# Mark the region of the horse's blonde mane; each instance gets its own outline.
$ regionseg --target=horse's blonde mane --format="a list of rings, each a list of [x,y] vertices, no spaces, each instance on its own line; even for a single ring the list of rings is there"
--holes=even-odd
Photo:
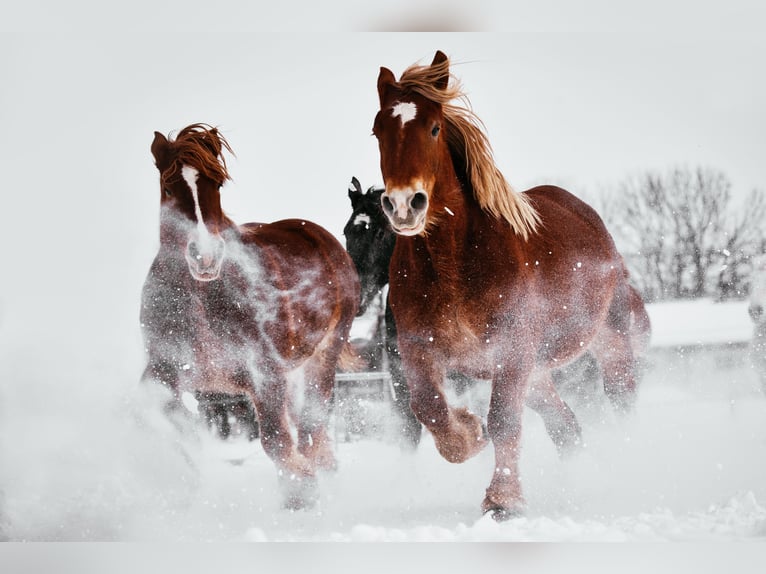
[[[471,188],[474,196],[481,208],[496,218],[504,218],[517,233],[526,239],[536,230],[540,222],[539,216],[525,195],[515,192],[495,164],[492,149],[484,130],[484,124],[474,113],[460,82],[451,72],[449,60],[427,66],[413,65],[404,71],[398,83],[401,90],[414,92],[442,106],[446,127],[447,143],[451,152],[465,167],[465,181]],[[449,80],[446,87],[440,84],[446,76]]]
[[[231,179],[222,150],[225,150],[234,155],[230,146],[224,137],[218,132],[217,128],[205,124],[197,123],[184,128],[179,132],[174,141],[169,142],[176,158],[165,177],[172,177],[178,170],[180,165],[188,165],[198,170],[207,177],[220,185]]]

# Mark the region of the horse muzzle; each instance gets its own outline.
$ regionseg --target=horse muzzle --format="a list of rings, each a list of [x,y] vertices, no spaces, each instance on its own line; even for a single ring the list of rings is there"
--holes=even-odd
[[[189,240],[186,247],[185,256],[190,272],[193,278],[199,281],[211,281],[219,278],[225,254],[225,243],[223,239],[216,235],[202,237],[196,237]]]
[[[394,231],[398,234],[408,236],[418,235],[424,231],[429,202],[427,194],[422,189],[402,188],[396,188],[390,191],[386,191],[381,197],[382,208],[389,220]]]

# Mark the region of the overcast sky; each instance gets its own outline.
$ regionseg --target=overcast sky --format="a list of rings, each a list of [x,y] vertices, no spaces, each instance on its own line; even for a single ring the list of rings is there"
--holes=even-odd
[[[354,14],[348,2],[232,7],[226,2],[153,3],[147,11],[130,5],[111,7],[74,1],[65,3],[30,2],[2,8],[0,30],[0,155],[3,167],[2,246],[11,281],[3,279],[0,297],[82,288],[83,277],[104,288],[118,281],[136,291],[157,248],[158,178],[149,150],[154,130],[169,133],[196,121],[218,125],[238,156],[229,161],[234,180],[223,191],[224,209],[238,222],[296,217],[313,219],[340,237],[350,207],[345,191],[351,176],[357,176],[365,187],[382,183],[371,125],[377,109],[376,79],[381,65],[398,75],[413,62],[429,63],[436,48],[448,53],[479,117],[484,121],[500,168],[517,189],[553,181],[581,195],[599,193],[629,175],[648,169],[703,165],[724,171],[740,197],[756,186],[766,190],[766,47],[763,3],[652,3],[616,8],[619,3],[592,0],[583,4],[538,2],[528,9],[511,2],[449,3],[446,13],[434,3],[385,2]],[[354,30],[441,29],[497,30],[487,34],[365,34]],[[273,22],[283,33],[264,33]]]

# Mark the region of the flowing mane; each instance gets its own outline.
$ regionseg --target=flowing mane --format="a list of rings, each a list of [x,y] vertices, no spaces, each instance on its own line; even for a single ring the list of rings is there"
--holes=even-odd
[[[177,161],[163,174],[163,178],[171,178],[175,176],[181,165],[188,165],[198,170],[207,177],[220,185],[231,178],[228,171],[223,153],[224,149],[234,156],[234,154],[226,139],[218,132],[217,128],[204,124],[198,123],[187,126],[179,132],[175,140],[170,142]]]
[[[495,164],[492,149],[483,128],[483,122],[475,115],[459,80],[449,70],[449,59],[441,63],[428,66],[412,65],[403,72],[398,83],[401,89],[410,90],[441,105],[447,126],[447,140],[458,177],[470,190],[482,209],[497,218],[504,218],[517,233],[525,239],[535,232],[540,222],[538,214],[526,197],[513,189]],[[439,78],[449,76],[449,83],[443,90],[439,85]],[[453,99],[461,101],[463,105],[452,103]]]

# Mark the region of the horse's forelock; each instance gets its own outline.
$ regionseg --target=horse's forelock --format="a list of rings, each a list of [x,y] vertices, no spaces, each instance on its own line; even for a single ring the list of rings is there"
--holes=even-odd
[[[460,80],[451,72],[449,59],[444,59],[443,61],[434,63],[430,65],[412,65],[403,72],[397,86],[402,90],[415,92],[430,100],[440,104],[445,104],[455,99],[462,98],[466,99]]]
[[[182,129],[171,143],[171,147],[176,163],[193,167],[210,179],[220,185],[231,179],[223,152],[225,150],[232,155],[234,154],[227,140],[220,134],[216,128],[203,124],[193,124]]]

